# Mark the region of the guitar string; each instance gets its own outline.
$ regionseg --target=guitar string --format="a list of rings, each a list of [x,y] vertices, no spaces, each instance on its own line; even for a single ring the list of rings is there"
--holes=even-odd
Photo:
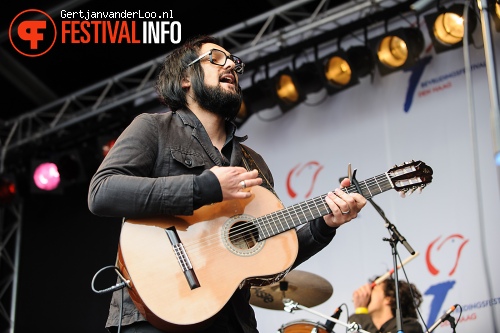
[[[269,216],[267,226],[274,224],[276,225],[276,219],[281,221],[287,211],[290,218],[284,221],[287,225],[287,230],[289,230],[312,219],[307,217],[307,211],[310,211],[311,207],[319,210],[317,206],[323,206],[324,212],[322,215],[325,215],[331,211],[324,200],[324,195],[310,200],[303,204],[297,204],[288,209],[283,209],[265,216]],[[220,250],[216,247],[211,247],[208,245],[218,244],[220,238],[217,234],[215,237],[209,236],[193,244],[185,244],[185,247],[190,254],[195,254],[199,251],[203,251],[203,256],[208,256],[214,254]],[[242,232],[238,229],[238,233],[229,233],[228,237],[234,244],[235,240],[235,237],[248,232],[248,230]],[[262,230],[267,224],[260,221],[267,221],[262,217],[250,220],[260,225]],[[355,192],[355,186],[350,186],[345,190]],[[360,185],[363,192],[368,187],[364,184]],[[291,208],[294,210],[295,218],[290,215]],[[256,227],[252,223],[247,229]],[[269,238],[270,234],[269,233],[267,238]],[[315,203],[312,206],[311,203]]]
[[[290,207],[282,209],[272,213],[243,222],[247,225],[234,231],[230,231],[227,235],[231,243],[243,241],[246,235],[257,229],[266,230],[268,235],[261,240],[268,238],[289,230],[300,225],[308,222],[314,218],[314,214],[311,211],[312,208],[324,215],[331,213],[331,211],[324,200],[325,194],[308,200],[302,203],[296,204]],[[366,189],[370,193],[367,198],[373,196],[371,192],[376,190],[376,195],[394,187],[392,185],[388,187],[386,186],[391,183],[388,179],[390,173],[385,173],[361,182],[359,182],[361,191],[366,193]],[[202,238],[191,244],[184,244],[185,247],[189,247],[189,253],[199,250],[203,250],[207,244],[211,246],[214,240],[217,244],[221,235],[217,234]],[[343,189],[345,193],[356,192],[356,186],[352,185]],[[269,225],[273,231],[272,224],[278,232],[269,232]],[[285,213],[288,213],[289,219],[283,219]],[[283,221],[287,224],[287,228],[283,229]],[[318,206],[323,206],[325,212],[319,209]],[[281,224],[281,230],[278,226],[276,220]],[[296,218],[292,217],[290,213],[292,211]],[[308,213],[312,216],[309,218],[307,217]],[[383,191],[380,184],[384,185]],[[289,221],[292,222],[290,227]],[[383,182],[379,183],[379,179]]]
[[[283,218],[287,212],[290,219],[285,220],[288,230],[284,230],[271,235],[268,231],[268,237],[261,239],[261,241],[265,239],[291,229],[307,222],[314,217],[308,218],[304,210],[311,212],[311,208],[318,210],[322,216],[332,212],[331,211],[325,201],[323,195],[292,206],[288,208],[281,209],[276,212],[252,219],[248,221],[248,226],[246,232],[243,227],[235,233],[230,230],[227,235],[230,242],[234,245],[236,236],[243,237],[241,235],[255,229],[254,224],[258,224],[262,228],[267,225],[258,220],[268,221],[267,226],[274,224],[279,231],[276,222],[276,217],[283,228]],[[371,188],[378,194],[393,188],[403,193],[407,191],[403,189],[398,190],[393,184],[392,178],[408,173],[412,173],[416,170],[409,172],[404,170],[399,174],[392,169],[388,172],[383,174],[358,183],[361,194],[368,198],[366,194],[366,189],[370,193],[369,196],[373,196]],[[220,245],[220,234],[210,235],[210,236],[198,239],[196,242],[183,244],[186,252],[192,254],[191,258],[196,258],[195,254],[199,251],[203,251],[204,258],[213,254],[218,255],[220,247],[210,245]],[[343,189],[345,193],[358,192],[356,186],[352,185]],[[178,260],[185,262],[190,260],[189,255],[186,257],[180,257]],[[422,182],[421,177],[417,177],[420,182],[419,189],[425,187],[425,183]],[[412,185],[413,191],[418,183],[413,183],[409,180],[408,184]],[[227,249],[222,247],[223,253],[227,253]],[[319,207],[323,206],[325,213],[322,212]],[[290,212],[293,208],[294,218]],[[292,222],[292,228],[288,223]],[[253,248],[247,246],[247,250]],[[231,269],[239,269],[237,266]],[[405,167],[411,167],[409,164]],[[390,175],[394,173],[394,177]],[[255,245],[253,241],[251,245]]]
[[[310,211],[313,209],[320,212],[324,212],[323,216],[332,212],[324,200],[326,194],[305,201],[263,216],[243,222],[249,225],[234,231],[230,231],[227,235],[232,242],[239,242],[246,235],[253,230],[257,229],[266,230],[268,235],[267,238],[291,229],[307,222],[313,219],[315,215]],[[204,256],[212,252],[205,252],[205,248],[215,243],[219,243],[220,235],[216,234],[201,238],[195,242],[184,244],[185,249],[189,249],[189,253],[200,251],[204,251]],[[384,188],[390,183],[387,179],[387,174],[383,174],[359,183],[362,192],[372,192],[375,188],[380,194],[382,191],[378,179],[385,180]],[[270,234],[268,228],[274,224],[278,230],[277,219],[283,228],[283,222],[287,224],[287,228],[278,233]],[[342,189],[346,193],[357,192],[356,187],[353,185]],[[289,218],[283,219],[288,212]],[[389,186],[386,190],[390,189],[393,186]],[[323,210],[318,209],[322,206]],[[291,211],[293,215],[297,217],[291,216]],[[310,218],[306,217],[310,214]]]
[[[277,234],[291,229],[297,226],[308,222],[315,218],[331,213],[331,210],[324,199],[327,194],[307,200],[305,202],[293,205],[288,208],[285,208],[264,216],[256,218],[250,221],[255,221],[262,230],[262,233],[265,239]],[[345,188],[344,192],[349,193],[349,191],[355,192],[355,186],[352,186]],[[250,224],[247,230],[243,230],[243,233],[247,233],[254,227]],[[365,181],[364,184],[364,188],[362,192],[372,186],[366,185],[369,183]],[[259,223],[260,220],[269,221],[268,223]],[[282,220],[287,224],[286,229],[285,230]],[[277,224],[276,220],[281,223],[281,229]],[[285,219],[287,212],[290,219]],[[230,236],[239,236],[239,234],[235,233]],[[291,227],[287,221],[292,220]],[[268,226],[271,226],[271,232],[269,231]],[[292,212],[295,217],[291,216],[290,212]],[[267,237],[264,232],[267,231]],[[380,193],[383,192],[380,188]],[[274,232],[275,229],[278,232]]]

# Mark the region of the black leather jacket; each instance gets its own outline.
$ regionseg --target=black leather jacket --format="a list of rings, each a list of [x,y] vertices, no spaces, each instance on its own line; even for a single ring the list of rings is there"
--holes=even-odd
[[[236,128],[233,123],[227,122],[227,140],[222,152],[231,159],[224,158],[212,144],[204,128],[195,115],[190,110],[177,110],[179,111],[154,114],[142,114],[136,117],[119,137],[91,180],[88,196],[89,210],[96,215],[115,217],[140,218],[158,215],[190,215],[201,206],[222,201],[222,192],[216,176],[207,170],[216,165],[243,166],[241,144],[246,138],[234,136]],[[250,289],[246,287],[237,290],[223,309],[216,316],[212,331],[225,332],[258,332],[254,312],[249,303]],[[329,244],[336,232],[334,228],[329,228],[320,217],[298,230],[299,250],[294,267],[306,260]],[[124,292],[122,326],[145,320],[132,301],[126,287]],[[118,326],[120,317],[121,291],[113,292],[106,328]],[[256,163],[265,179],[263,186],[269,187],[273,185],[272,174],[261,156],[249,148],[245,147]]]

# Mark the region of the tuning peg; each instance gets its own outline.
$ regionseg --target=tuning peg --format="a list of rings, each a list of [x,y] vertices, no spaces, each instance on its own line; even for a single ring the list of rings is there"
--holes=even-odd
[[[401,198],[405,198],[406,196],[405,191],[400,191],[399,194]]]
[[[423,190],[423,187],[418,187],[416,190],[417,194],[421,194]]]

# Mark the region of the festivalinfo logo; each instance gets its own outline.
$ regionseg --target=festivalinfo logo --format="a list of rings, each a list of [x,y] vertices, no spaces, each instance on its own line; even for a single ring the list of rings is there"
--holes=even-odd
[[[126,10],[116,11],[101,11],[81,10],[75,11],[61,10],[59,14],[60,20],[56,21],[47,13],[38,9],[29,9],[21,12],[14,17],[9,28],[9,39],[14,49],[21,54],[28,57],[36,57],[44,55],[52,49],[56,42],[62,44],[161,44],[168,43],[177,44],[181,42],[181,22],[173,20],[173,10],[157,12],[153,11],[130,11]]]

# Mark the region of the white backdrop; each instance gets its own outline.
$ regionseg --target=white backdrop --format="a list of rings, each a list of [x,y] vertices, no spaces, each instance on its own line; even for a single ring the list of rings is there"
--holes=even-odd
[[[455,331],[464,333],[493,332],[495,327],[500,327],[500,270],[496,256],[500,251],[499,181],[494,160],[494,151],[490,119],[490,100],[482,39],[475,39],[476,48],[470,45],[474,108],[470,110],[462,48],[437,54],[429,48],[421,57],[431,57],[420,78],[411,103],[404,106],[412,72],[399,71],[383,77],[376,73],[372,83],[367,77],[358,85],[327,98],[316,106],[324,91],[308,97],[307,102],[272,121],[277,109],[264,111],[251,117],[239,130],[239,135],[249,134],[247,144],[263,155],[274,175],[276,191],[286,206],[323,194],[338,186],[338,178],[346,175],[348,162],[357,170],[357,179],[361,181],[385,172],[394,165],[413,160],[421,160],[433,168],[434,174],[433,182],[421,193],[402,198],[393,190],[374,197],[374,201],[383,209],[387,217],[420,255],[405,267],[406,276],[399,269],[399,278],[415,283],[424,296],[424,302],[420,310],[428,327],[450,306],[460,303],[463,313]],[[357,219],[339,229],[336,237],[328,247],[297,268],[326,278],[335,290],[330,299],[312,309],[328,316],[344,302],[353,313],[352,292],[371,278],[393,268],[391,246],[382,239],[389,236],[383,220],[369,202]],[[290,313],[280,310],[270,310],[254,306],[261,333],[269,333],[298,320],[325,323],[323,318],[303,310]],[[401,243],[397,248],[402,260],[410,255]],[[437,328],[435,332],[453,332],[446,323]],[[345,332],[344,326],[336,325],[335,332]],[[344,310],[339,320],[346,321],[348,316]],[[287,186],[298,194],[291,198]],[[312,176],[321,167],[315,182]],[[292,169],[306,166],[300,173]],[[496,35],[493,39],[497,45],[500,40]],[[452,314],[458,320],[458,311]],[[312,187],[312,193],[305,197]]]

